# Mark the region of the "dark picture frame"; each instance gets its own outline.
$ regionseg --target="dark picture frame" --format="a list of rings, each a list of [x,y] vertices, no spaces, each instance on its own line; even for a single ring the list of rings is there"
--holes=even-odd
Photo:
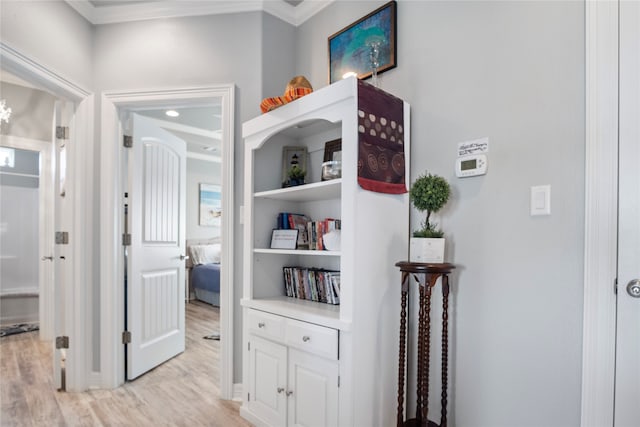
[[[335,140],[329,141],[325,143],[323,159],[323,162],[332,161],[336,160],[341,161],[341,145],[342,139],[337,139]]]
[[[371,43],[379,43],[377,75],[395,67],[397,63],[396,52],[396,1],[391,1],[336,33],[328,38],[329,60],[329,84],[342,79],[348,73],[356,73],[359,79],[369,78],[372,74],[370,54],[371,50]]]

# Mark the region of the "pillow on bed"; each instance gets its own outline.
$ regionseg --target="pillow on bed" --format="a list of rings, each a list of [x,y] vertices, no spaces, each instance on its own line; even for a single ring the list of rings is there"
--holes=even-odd
[[[220,258],[221,244],[210,244],[208,245],[195,245],[191,246],[191,258],[193,265],[207,264],[212,263],[220,263]]]

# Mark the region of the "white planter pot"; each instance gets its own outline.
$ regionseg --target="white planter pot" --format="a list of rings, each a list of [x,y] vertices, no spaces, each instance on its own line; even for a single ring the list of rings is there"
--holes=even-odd
[[[445,238],[420,238],[412,237],[410,240],[410,262],[429,263],[444,263]]]

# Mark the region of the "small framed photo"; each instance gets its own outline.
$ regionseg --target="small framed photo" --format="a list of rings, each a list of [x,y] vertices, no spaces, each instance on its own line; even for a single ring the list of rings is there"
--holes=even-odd
[[[272,231],[272,235],[270,247],[272,249],[296,249],[297,245],[298,229],[275,229]]]
[[[341,161],[341,139],[337,139],[335,140],[329,141],[325,143],[324,151],[323,162],[332,161]]]
[[[304,182],[304,177],[307,172],[307,162],[308,152],[306,147],[302,146],[283,146],[282,163],[282,183],[284,187],[303,184]]]
[[[329,55],[329,80],[330,84],[354,74],[360,79],[371,77],[374,61],[377,65],[376,69],[378,74],[396,67],[396,2],[392,1],[387,3],[350,25],[329,37],[328,41]]]

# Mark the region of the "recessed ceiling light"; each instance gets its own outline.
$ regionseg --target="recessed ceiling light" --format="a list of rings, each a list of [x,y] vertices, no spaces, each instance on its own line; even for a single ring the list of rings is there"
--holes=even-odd
[[[171,117],[177,117],[181,114],[178,111],[174,110],[168,110],[164,113],[168,116]]]

